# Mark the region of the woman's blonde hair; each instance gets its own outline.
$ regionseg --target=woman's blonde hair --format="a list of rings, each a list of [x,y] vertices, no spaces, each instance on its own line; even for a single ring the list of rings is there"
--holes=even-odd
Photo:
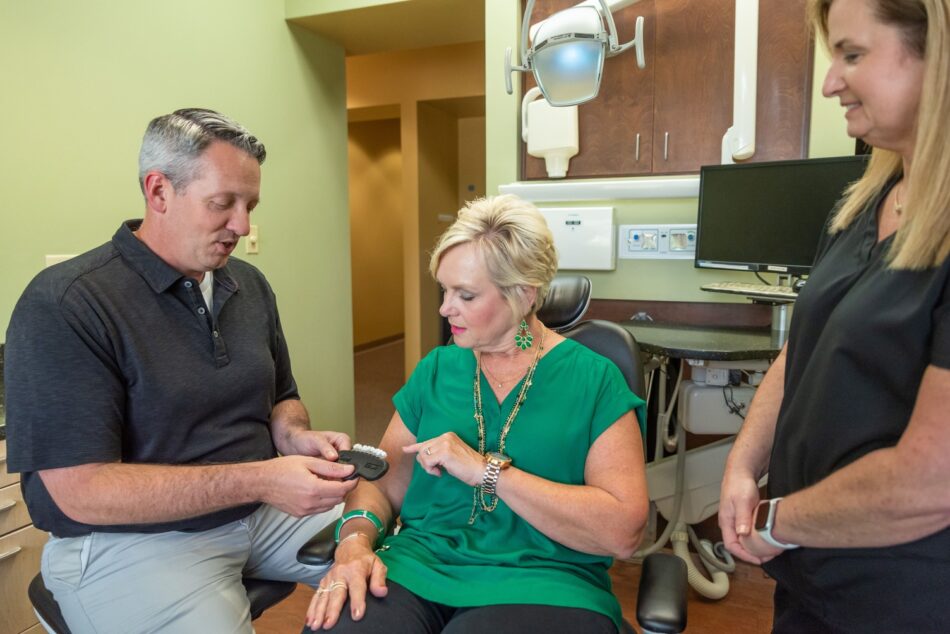
[[[950,254],[950,156],[945,147],[950,137],[950,0],[866,0],[878,21],[900,29],[907,50],[924,60],[925,66],[912,160],[914,185],[903,205],[903,224],[896,234],[890,257],[891,268],[919,270],[940,265]],[[849,187],[830,227],[832,234],[843,230],[857,217],[890,180],[901,175],[903,167],[901,156],[891,151],[874,148],[864,176]],[[828,13],[834,0],[810,0],[809,13],[812,24],[828,45]]]
[[[558,259],[552,234],[544,218],[534,205],[513,195],[503,195],[470,201],[458,213],[458,218],[440,238],[430,258],[429,271],[435,277],[442,257],[449,249],[471,242],[484,259],[490,279],[510,305],[515,316],[520,319],[534,313],[543,303],[557,269]],[[527,299],[523,293],[526,286],[537,289],[536,297],[527,314],[523,314],[523,305]]]

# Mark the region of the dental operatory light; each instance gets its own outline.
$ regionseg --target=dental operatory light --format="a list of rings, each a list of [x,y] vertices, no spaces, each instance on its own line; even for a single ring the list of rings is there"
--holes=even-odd
[[[645,68],[643,44],[643,17],[637,17],[635,39],[619,45],[615,24],[607,0],[589,0],[554,14],[536,26],[529,47],[530,20],[535,0],[528,0],[523,20],[520,44],[522,66],[513,66],[511,62],[511,47],[506,50],[505,71],[507,94],[513,93],[511,71],[532,72],[545,99],[553,106],[571,106],[594,99],[598,95],[605,57],[614,56],[635,46],[638,68]],[[630,4],[638,0],[613,0],[616,9]]]

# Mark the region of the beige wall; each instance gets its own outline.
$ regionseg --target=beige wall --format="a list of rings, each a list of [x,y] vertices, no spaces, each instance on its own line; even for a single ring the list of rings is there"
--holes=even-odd
[[[402,248],[404,215],[402,189],[402,155],[400,147],[400,125],[397,118],[372,121],[350,122],[349,127],[349,162],[353,324],[353,345],[358,346],[403,334],[404,330],[403,258]]]
[[[137,181],[137,151],[145,126],[152,117],[187,105],[219,109],[245,124],[267,144],[268,158],[262,169],[262,201],[253,216],[260,229],[260,256],[240,256],[262,269],[276,292],[298,384],[317,426],[353,431],[353,396],[347,183],[344,55],[340,46],[286,24],[281,0],[164,0],[161,5],[123,0],[32,0],[28,2],[0,2],[0,111],[4,147],[0,155],[0,325],[4,331],[17,297],[43,264],[45,254],[76,254],[106,242],[124,219],[142,216],[143,204]]]
[[[418,148],[419,166],[418,180],[419,186],[419,236],[421,249],[419,267],[420,307],[420,347],[422,355],[440,344],[440,317],[438,313],[441,296],[436,282],[432,279],[429,267],[430,254],[438,238],[448,225],[439,219],[439,215],[454,214],[457,210],[458,154],[458,119],[456,115],[429,102],[419,102],[418,107],[418,120],[419,144]]]
[[[404,311],[406,360],[405,367],[407,376],[421,357],[438,340],[437,288],[427,272],[428,256],[435,237],[446,225],[438,226],[436,216],[440,213],[453,213],[457,208],[458,157],[455,142],[459,134],[457,125],[449,128],[440,113],[456,121],[466,116],[465,107],[455,103],[483,97],[485,77],[483,43],[473,43],[432,48],[350,57],[346,59],[347,82],[347,106],[351,111],[388,110],[388,106],[398,105],[403,166],[403,191],[405,215],[403,249],[405,307]],[[451,136],[438,141],[453,149],[447,153],[435,148],[434,137],[423,128],[429,124]],[[442,196],[442,187],[447,187],[451,193],[446,203]],[[422,163],[427,157],[440,156],[439,162]],[[424,204],[426,217],[420,219]]]
[[[485,196],[486,186],[485,116],[463,117],[458,120],[458,184],[457,207],[461,208],[465,203],[474,199]]]

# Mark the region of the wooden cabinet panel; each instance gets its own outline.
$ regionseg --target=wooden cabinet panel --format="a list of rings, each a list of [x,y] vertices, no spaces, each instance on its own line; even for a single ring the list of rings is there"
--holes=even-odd
[[[19,634],[37,622],[28,597],[27,590],[29,583],[39,570],[41,553],[48,536],[45,533],[31,526],[0,537],[0,597],[3,597],[3,609],[0,609],[0,634]]]
[[[580,153],[571,162],[577,161],[577,174],[612,176],[650,173],[652,169],[654,99],[653,94],[654,66],[649,64],[643,69],[637,68],[635,51],[629,50],[618,56],[606,59],[600,91],[596,100],[579,106]],[[634,37],[636,16],[644,16],[644,34],[646,58],[651,58],[655,30],[652,26],[654,0],[645,0],[620,12],[615,17],[620,43],[626,43]],[[637,135],[640,139],[637,155]]]
[[[804,0],[790,0],[779,2],[764,0],[760,4],[760,18],[758,43],[759,69],[757,76],[757,100],[756,151],[750,162],[781,160],[807,157],[812,86],[813,51],[811,34],[805,18]]]
[[[722,136],[732,124],[735,0],[644,0],[613,14],[623,43],[633,36],[637,16],[643,16],[647,68],[638,70],[633,50],[606,60],[600,93],[595,100],[579,106],[580,153],[571,160],[568,178],[606,177],[697,172],[703,164],[720,164]],[[760,2],[756,153],[750,162],[806,157],[812,68],[812,45],[805,18],[805,0],[764,1]],[[547,179],[543,160],[528,156],[522,143],[522,179]],[[575,4],[577,0],[537,0],[532,23]],[[524,75],[523,90],[534,86],[533,76]],[[640,159],[635,156],[636,136],[640,134]]]
[[[655,67],[655,101],[653,169],[654,173],[678,173],[696,171],[702,164],[720,163],[722,135],[732,122],[732,87],[733,83],[735,0],[659,0],[657,4]]]

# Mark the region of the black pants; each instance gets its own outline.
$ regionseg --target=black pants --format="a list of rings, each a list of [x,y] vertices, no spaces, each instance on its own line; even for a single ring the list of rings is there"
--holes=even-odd
[[[779,583],[775,590],[773,602],[774,608],[772,634],[797,634],[806,632],[810,634],[831,634],[840,633],[815,615],[797,598]]]
[[[574,634],[581,632],[588,634],[617,634],[617,629],[612,620],[600,613],[585,609],[540,605],[497,605],[467,608],[457,608],[425,600],[399,584],[388,580],[388,596],[381,599],[367,593],[367,604],[365,616],[358,623],[351,620],[348,604],[344,606],[338,624],[330,631],[334,634],[485,634],[521,634],[537,632],[548,634]],[[302,634],[312,634],[312,630],[305,627]]]

